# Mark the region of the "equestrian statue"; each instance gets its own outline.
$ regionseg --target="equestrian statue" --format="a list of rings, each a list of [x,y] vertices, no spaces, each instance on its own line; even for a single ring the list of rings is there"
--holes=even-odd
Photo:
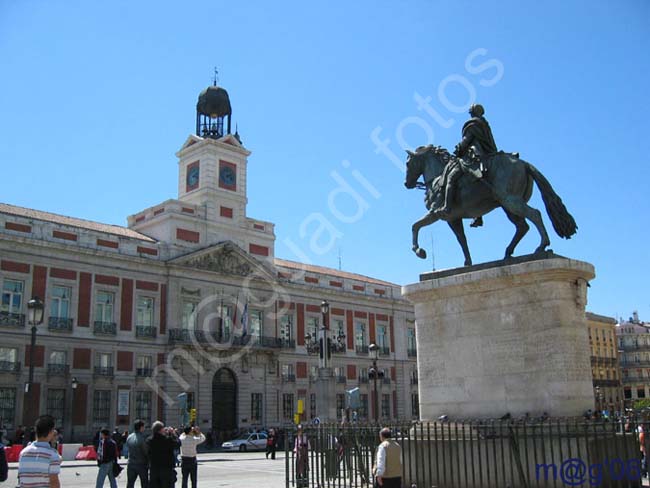
[[[499,207],[503,209],[507,217],[516,227],[515,233],[505,252],[505,259],[511,258],[515,248],[529,229],[528,220],[534,224],[540,235],[541,241],[534,253],[545,252],[550,242],[540,211],[527,205],[533,190],[533,181],[537,185],[554,229],[559,236],[568,239],[577,232],[576,222],[548,181],[533,165],[519,158],[519,153],[506,153],[497,149],[490,126],[484,116],[484,108],[478,104],[470,106],[471,119],[464,124],[462,131],[462,139],[452,155],[442,147],[430,145],[417,148],[415,152],[408,150],[407,169],[405,185],[407,189],[422,188],[426,190],[425,203],[428,213],[412,225],[413,250],[418,257],[426,259],[426,251],[418,246],[418,230],[439,220],[446,221],[454,233],[463,251],[466,267],[473,263],[468,248],[462,218],[473,218],[472,228],[483,225],[482,216]],[[422,175],[424,182],[418,181]]]

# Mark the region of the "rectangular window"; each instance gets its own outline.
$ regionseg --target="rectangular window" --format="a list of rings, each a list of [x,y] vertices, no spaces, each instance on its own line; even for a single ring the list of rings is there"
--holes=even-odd
[[[114,294],[110,292],[98,291],[96,295],[95,308],[95,321],[99,322],[110,323],[114,323]]]
[[[359,417],[362,419],[367,419],[368,417],[368,395],[366,394],[360,394],[360,400]]]
[[[152,413],[152,391],[137,391],[135,397],[135,419],[143,420],[147,426],[151,423]]]
[[[646,397],[645,392],[645,388],[637,388],[637,398],[644,398]]]
[[[136,375],[140,377],[147,377],[151,376],[153,369],[153,360],[152,356],[148,355],[141,355],[136,357]]]
[[[626,399],[630,399],[632,398],[632,394],[631,389],[625,389],[624,392],[624,398]]]
[[[355,325],[355,343],[356,347],[367,347],[366,336],[366,325],[358,321]]]
[[[314,365],[310,365],[310,378],[312,381],[316,381],[318,377],[318,370],[319,370],[318,366]]]
[[[0,347],[0,372],[7,371],[11,372],[15,372],[19,371],[20,366],[18,362],[18,352],[17,348]]]
[[[14,427],[14,422],[16,407],[16,388],[0,388],[0,417],[2,420],[5,428]]]
[[[382,394],[381,401],[381,418],[386,419],[390,418],[390,402],[391,398],[390,394]]]
[[[336,403],[337,419],[340,420],[342,419],[342,416],[345,409],[345,395],[343,394],[338,394],[337,392],[336,397]]]
[[[316,394],[314,393],[310,393],[310,418],[312,419],[316,418],[317,414],[316,413]]]
[[[62,366],[67,364],[67,355],[66,351],[52,351],[49,356],[49,364]]]
[[[196,303],[191,301],[183,301],[182,306],[182,329],[195,329],[197,321],[195,312],[196,308]]]
[[[137,297],[136,314],[136,326],[152,327],[154,319],[154,299],[147,297]]]
[[[290,393],[283,393],[283,419],[288,420],[293,420],[294,410],[294,395]]]
[[[377,344],[380,348],[380,353],[389,351],[389,344],[388,329],[387,325],[376,325]]]
[[[284,363],[286,364],[282,364],[282,376],[285,381],[295,381],[295,377],[294,366],[293,364]]]
[[[415,351],[416,349],[416,342],[415,329],[411,328],[407,328],[407,349],[410,351]]]
[[[24,283],[21,281],[5,279],[3,283],[2,296],[2,300],[0,308],[2,312],[19,314],[22,310],[23,294]]]
[[[263,311],[259,310],[249,310],[249,316],[248,333],[253,337],[261,337],[263,329]]]
[[[97,353],[96,358],[96,366],[103,367],[111,367],[112,365],[112,354],[110,353]]]
[[[262,393],[251,393],[251,422],[257,423],[262,421]]]
[[[318,339],[318,335],[319,321],[317,317],[308,317],[307,320],[307,326],[306,330],[308,335],[313,339],[311,340],[317,341]]]
[[[48,389],[47,396],[47,413],[55,418],[55,427],[60,428],[64,425],[65,397],[65,389]]]
[[[411,396],[411,407],[412,417],[417,418],[419,418],[419,397],[417,393],[412,393]]]
[[[50,307],[50,317],[65,318],[69,318],[70,310],[70,305],[71,289],[68,287],[56,285],[52,287]]]
[[[286,344],[290,344],[294,340],[293,323],[293,314],[288,313],[282,316],[280,320],[280,337]]]
[[[111,390],[95,390],[93,396],[93,422],[96,424],[100,424],[106,426],[110,424],[111,396]]]

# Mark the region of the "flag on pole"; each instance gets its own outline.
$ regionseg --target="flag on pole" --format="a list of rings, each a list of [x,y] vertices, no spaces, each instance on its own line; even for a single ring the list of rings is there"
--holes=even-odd
[[[241,318],[242,332],[242,337],[244,337],[247,335],[248,323],[248,303],[245,303]]]

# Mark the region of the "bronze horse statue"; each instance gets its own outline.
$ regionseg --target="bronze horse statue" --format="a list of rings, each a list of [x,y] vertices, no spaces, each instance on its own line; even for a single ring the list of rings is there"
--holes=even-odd
[[[449,213],[439,212],[433,203],[436,199],[437,179],[441,178],[447,164],[451,164],[455,157],[443,148],[430,145],[420,148],[416,152],[408,151],[407,170],[405,185],[409,190],[418,187],[426,189],[426,205],[429,212],[412,226],[413,240],[412,249],[419,258],[426,259],[426,251],[418,246],[418,230],[439,220],[447,221],[462,248],[465,259],[464,266],[470,266],[472,262],[465,235],[462,219],[480,217],[499,207],[503,209],[509,219],[516,227],[515,233],[505,252],[505,259],[511,257],[517,245],[530,228],[526,220],[530,220],[536,227],[542,240],[534,253],[543,252],[551,244],[539,210],[530,207],[527,203],[532,194],[533,182],[537,184],[554,229],[559,236],[568,239],[576,233],[577,225],[548,181],[532,164],[520,159],[515,154],[499,152],[483,162],[485,170],[484,176],[480,179],[465,173],[459,178],[455,200]],[[423,175],[424,183],[417,181]]]

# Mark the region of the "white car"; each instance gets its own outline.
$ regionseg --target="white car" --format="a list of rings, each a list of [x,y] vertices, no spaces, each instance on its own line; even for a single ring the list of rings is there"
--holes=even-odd
[[[222,444],[222,449],[230,451],[240,451],[242,452],[256,450],[263,450],[266,448],[267,440],[267,435],[263,433],[247,433],[233,440],[227,441]]]

